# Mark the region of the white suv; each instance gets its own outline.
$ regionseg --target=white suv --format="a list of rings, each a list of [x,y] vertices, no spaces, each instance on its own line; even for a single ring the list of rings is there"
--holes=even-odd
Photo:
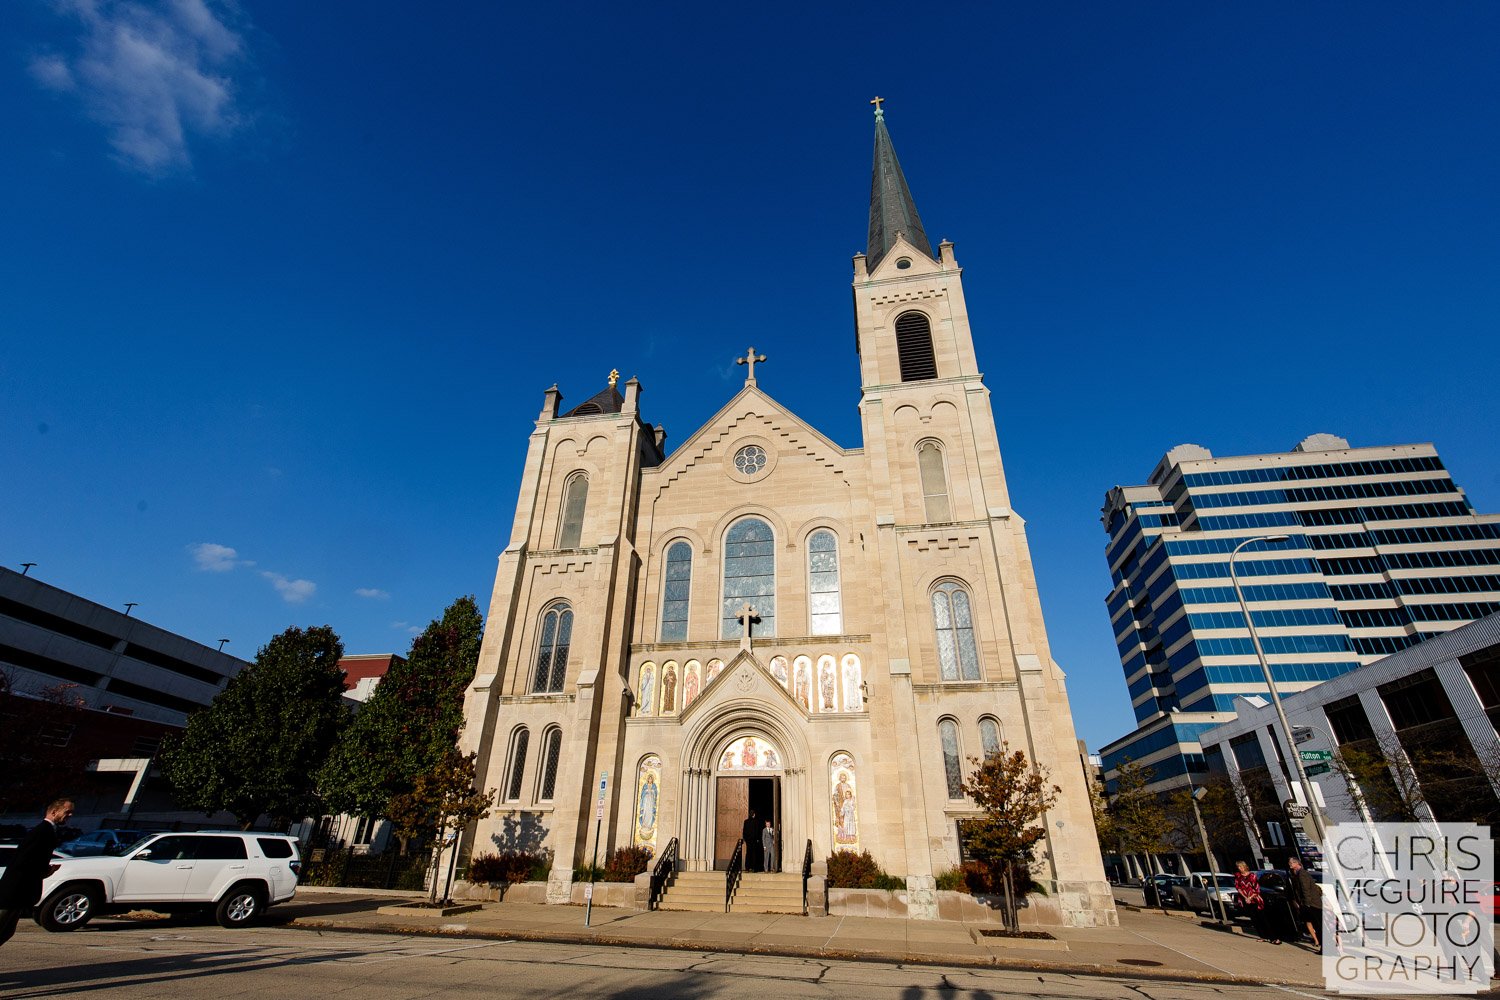
[[[245,926],[272,904],[293,898],[301,866],[296,839],[285,835],[212,831],[208,832],[155,834],[135,843],[119,857],[53,858],[43,885],[43,899],[36,909],[35,920],[49,931],[72,931],[82,926],[97,914],[142,908],[166,912],[212,908],[219,923],[226,927]]]

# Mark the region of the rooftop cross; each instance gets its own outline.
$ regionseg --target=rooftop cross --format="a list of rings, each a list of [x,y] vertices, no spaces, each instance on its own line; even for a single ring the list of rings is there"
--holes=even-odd
[[[875,106],[875,116],[877,120],[883,120],[883,109],[881,106],[886,99],[878,96],[868,102]]]
[[[741,649],[749,651],[751,642],[752,622],[757,619],[756,610],[746,601],[735,617],[743,624],[743,634],[741,640]]]
[[[737,359],[736,363],[740,365],[748,365],[748,371],[746,385],[755,385],[756,381],[754,373],[754,365],[758,362],[764,362],[768,359],[763,355],[757,355],[754,348],[750,347],[746,357]]]
[[[608,377],[608,383],[610,387],[614,387],[618,381],[620,374],[617,369],[612,369]]]

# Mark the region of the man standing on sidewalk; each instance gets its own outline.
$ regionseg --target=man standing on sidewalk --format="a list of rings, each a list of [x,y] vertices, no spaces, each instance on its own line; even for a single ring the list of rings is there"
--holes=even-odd
[[[1311,874],[1302,865],[1299,859],[1293,857],[1289,862],[1291,898],[1294,904],[1298,923],[1305,924],[1307,931],[1311,938],[1314,949],[1321,949],[1320,940],[1320,932],[1322,920],[1322,895],[1321,888]]]
[[[42,886],[53,851],[61,841],[60,829],[72,815],[74,804],[70,799],[62,798],[48,805],[44,820],[29,832],[12,856],[0,881],[0,944],[4,944],[12,936],[21,917],[28,914],[40,899]]]

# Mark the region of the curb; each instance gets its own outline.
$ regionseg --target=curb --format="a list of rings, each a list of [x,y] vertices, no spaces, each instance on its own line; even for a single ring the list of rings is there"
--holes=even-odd
[[[758,955],[841,960],[885,964],[983,968],[1146,981],[1251,985],[1274,985],[1322,988],[1324,983],[1299,980],[1241,977],[1209,972],[1190,974],[1181,970],[1121,968],[1085,963],[1030,961],[996,955],[981,959],[965,956],[937,956],[932,954],[861,951],[786,946],[730,947],[706,943],[686,943],[673,938],[649,939],[616,937],[604,934],[475,929],[463,924],[413,926],[385,923],[373,924],[348,924],[317,918],[299,918],[280,925],[290,929],[324,932],[393,934],[411,936],[525,941],[529,942],[657,949],[719,954]]]

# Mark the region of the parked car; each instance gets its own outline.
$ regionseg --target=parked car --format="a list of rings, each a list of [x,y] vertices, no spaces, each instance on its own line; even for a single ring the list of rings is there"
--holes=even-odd
[[[1172,887],[1186,881],[1184,877],[1165,873],[1158,873],[1147,877],[1142,884],[1146,907],[1154,907],[1166,905],[1171,901]]]
[[[1227,873],[1193,872],[1183,882],[1172,887],[1170,905],[1196,912],[1220,913],[1221,904],[1226,914],[1235,906],[1234,875]]]
[[[272,904],[293,898],[301,866],[296,839],[285,835],[215,831],[211,832],[153,834],[135,844],[122,856],[54,857],[43,885],[43,897],[34,917],[48,931],[71,931],[83,926],[98,914],[146,908],[169,912],[210,909],[224,928],[248,925]]]
[[[72,857],[80,857],[122,854],[147,835],[142,831],[113,829],[102,829],[78,837],[63,844],[57,850]]]

